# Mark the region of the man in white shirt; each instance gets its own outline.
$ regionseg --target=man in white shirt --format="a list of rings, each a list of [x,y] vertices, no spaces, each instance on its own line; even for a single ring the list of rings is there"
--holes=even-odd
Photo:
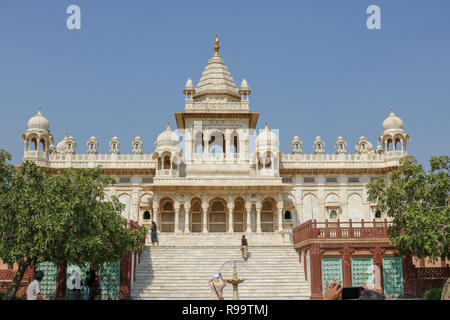
[[[40,293],[40,283],[42,280],[44,276],[44,272],[42,271],[36,271],[34,275],[34,280],[28,285],[27,292],[27,300],[44,300]]]

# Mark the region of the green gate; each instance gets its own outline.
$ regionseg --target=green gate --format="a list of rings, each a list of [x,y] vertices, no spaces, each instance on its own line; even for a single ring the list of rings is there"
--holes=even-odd
[[[44,277],[40,283],[40,287],[41,295],[46,299],[52,300],[57,298],[56,297],[57,272],[57,265],[51,262],[44,262],[38,264],[36,270],[44,271]]]
[[[402,259],[399,257],[385,257],[382,259],[383,269],[383,276],[384,294],[389,297],[396,296],[402,296],[404,293],[403,280]]]
[[[337,281],[342,281],[342,259],[340,258],[322,258],[322,277],[323,293],[325,293],[326,287],[326,281],[327,279],[330,286],[332,282],[336,277]]]
[[[370,284],[374,285],[374,273],[373,258],[352,258],[352,287],[358,287],[362,285],[366,285]]]
[[[102,285],[102,289],[101,296],[103,300],[108,300],[119,299],[120,277],[120,261],[116,261],[118,262],[105,263],[101,272]]]
[[[86,272],[89,271],[89,265],[90,264],[86,263],[82,267],[68,263],[67,266],[67,270],[66,275],[67,273],[66,290],[66,298],[71,301],[74,297],[73,290],[72,290],[74,286],[73,281],[75,278],[75,273],[78,272],[80,276],[80,280],[84,282],[84,281],[86,277]],[[84,287],[82,287],[81,290],[81,296],[84,301],[86,297],[86,296]]]

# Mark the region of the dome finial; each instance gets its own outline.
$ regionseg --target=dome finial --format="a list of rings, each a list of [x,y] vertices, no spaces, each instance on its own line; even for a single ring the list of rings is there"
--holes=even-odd
[[[170,121],[169,121],[167,126],[166,131],[171,131],[170,125]]]
[[[42,114],[42,106],[39,106],[38,110],[38,114]]]
[[[390,113],[393,113],[393,107],[391,105],[390,109]]]
[[[215,44],[214,48],[216,53],[218,54],[220,47],[219,43],[219,39],[217,35],[216,36]]]
[[[269,123],[265,122],[265,129],[268,130],[268,124]]]

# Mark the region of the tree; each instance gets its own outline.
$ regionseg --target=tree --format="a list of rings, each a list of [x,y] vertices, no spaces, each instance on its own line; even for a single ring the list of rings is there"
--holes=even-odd
[[[387,181],[383,178],[378,178],[367,185],[369,195],[368,200],[377,204],[377,208],[392,218],[392,225],[389,229],[389,236],[401,255],[411,255],[420,258],[427,257],[434,262],[438,257],[449,258],[450,235],[450,205],[449,201],[450,187],[450,160],[448,156],[432,157],[430,161],[430,172],[426,173],[413,157],[409,156],[402,159],[400,165],[389,177]]]
[[[114,197],[107,200],[104,193],[105,187],[115,182],[111,179],[101,177],[101,169],[68,169],[55,176],[47,175],[34,164],[26,161],[20,168],[10,170],[10,166],[6,161],[12,159],[4,153],[0,153],[0,173],[7,173],[0,177],[3,188],[0,194],[0,259],[9,264],[18,263],[18,269],[5,298],[12,298],[16,293],[26,269],[41,262],[49,261],[57,264],[69,262],[75,264],[93,263],[96,269],[106,262],[118,261],[124,253],[142,250],[144,245],[141,240],[145,237],[146,229],[130,230],[124,228],[126,221],[120,214],[124,206]]]

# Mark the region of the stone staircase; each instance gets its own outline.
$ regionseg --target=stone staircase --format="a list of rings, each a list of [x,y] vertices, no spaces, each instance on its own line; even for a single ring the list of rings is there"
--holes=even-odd
[[[136,268],[136,280],[132,285],[132,299],[174,299],[211,300],[210,291],[208,282],[215,273],[221,273],[225,279],[232,279],[234,261],[236,262],[238,277],[246,280],[239,287],[239,299],[259,299],[264,300],[287,299],[309,299],[310,289],[304,275],[304,268],[291,245],[261,246],[249,246],[248,261],[243,261],[239,246],[225,246],[222,241],[222,246],[201,246],[197,244],[193,246],[174,246],[170,245],[153,247],[147,246]],[[231,300],[233,295],[232,285],[227,284],[223,291],[225,300]]]

